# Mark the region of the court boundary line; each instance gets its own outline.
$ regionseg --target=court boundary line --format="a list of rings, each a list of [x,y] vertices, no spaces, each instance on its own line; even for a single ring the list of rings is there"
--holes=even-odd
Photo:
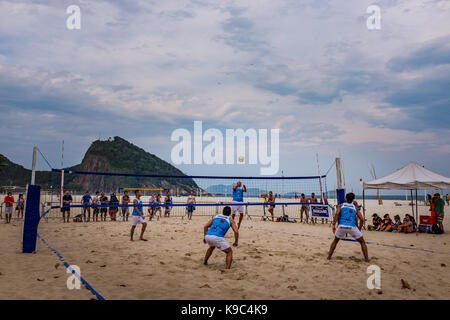
[[[82,277],[76,271],[71,268],[70,264],[66,262],[61,254],[55,249],[50,246],[45,239],[40,236],[37,232],[37,237],[54,253],[57,255],[60,260],[69,271],[79,279],[88,290],[100,300],[105,300],[105,298],[101,295]]]
[[[394,245],[379,243],[380,242],[365,241],[366,244],[370,244],[382,246],[391,247],[399,249],[410,250],[420,251],[430,253],[435,253],[444,255],[448,255],[448,253],[440,252],[427,249],[418,248],[406,247]],[[279,231],[263,229],[257,229],[255,230],[267,231],[275,233],[279,233],[291,235],[296,236],[314,238],[318,238],[325,239],[325,237],[322,237],[313,235],[309,235],[297,233],[292,233],[283,231]],[[347,238],[342,238],[344,239],[340,239],[340,240],[352,242],[356,242],[358,241],[353,239]],[[331,237],[327,237],[327,239],[332,240],[333,238]]]

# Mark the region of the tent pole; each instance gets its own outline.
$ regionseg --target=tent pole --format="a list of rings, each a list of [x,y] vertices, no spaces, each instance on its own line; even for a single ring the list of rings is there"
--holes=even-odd
[[[416,187],[416,237],[418,234],[418,223],[419,219],[418,212],[418,191]]]
[[[412,189],[410,190],[411,194],[411,202],[412,214],[414,217],[414,202],[413,191]]]
[[[366,215],[365,200],[365,190],[363,186],[363,219],[364,217],[363,225],[363,229],[365,229],[366,219]]]

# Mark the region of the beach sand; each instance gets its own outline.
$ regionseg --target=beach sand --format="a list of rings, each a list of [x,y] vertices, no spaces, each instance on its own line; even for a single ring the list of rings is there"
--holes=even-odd
[[[312,225],[263,221],[258,217],[244,218],[240,231],[239,247],[233,249],[234,259],[231,270],[225,270],[225,254],[216,250],[213,254],[207,267],[202,264],[207,245],[202,243],[203,227],[209,217],[195,216],[190,222],[179,217],[167,218],[150,222],[146,234],[147,242],[139,241],[130,242],[129,237],[131,222],[63,223],[59,220],[41,221],[38,233],[71,264],[80,267],[82,277],[106,299],[450,299],[450,224],[447,216],[444,226],[449,233],[442,235],[420,234],[400,234],[362,231],[368,245],[370,263],[364,263],[359,243],[341,240],[331,261],[325,259],[333,236],[330,226],[320,224]],[[0,223],[0,299],[94,299],[93,294],[82,286],[80,290],[67,290],[66,280],[70,275],[58,257],[38,239],[37,252],[33,254],[19,254],[22,223],[14,219],[11,225]],[[395,206],[393,201],[386,201],[381,207],[374,201],[367,201],[367,214],[376,213],[404,214],[412,212],[405,201],[402,206]],[[367,268],[370,264],[381,267],[381,290],[367,289]],[[401,279],[406,280],[412,289],[403,289]],[[225,239],[233,243],[233,232],[229,231]],[[419,214],[427,214],[427,208],[421,205]],[[280,207],[276,208],[276,216],[280,216]]]

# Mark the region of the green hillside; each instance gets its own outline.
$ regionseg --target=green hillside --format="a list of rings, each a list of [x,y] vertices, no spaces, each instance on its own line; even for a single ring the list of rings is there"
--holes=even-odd
[[[71,170],[104,172],[112,172],[165,175],[185,176],[184,173],[167,162],[119,137],[114,137],[114,139],[94,141],[85,154],[81,164],[66,169]],[[185,195],[191,190],[198,187],[192,179],[188,178],[177,179],[171,178],[150,178],[84,175],[77,175],[65,173],[65,190],[86,191],[94,192],[97,190],[107,192],[116,191],[121,187],[140,187],[169,189]],[[24,186],[30,181],[31,171],[6,159],[5,166],[0,166],[0,186]],[[36,183],[47,189],[51,187],[51,173],[47,171],[38,171],[36,175]],[[53,185],[55,189],[59,189],[59,173],[53,173]]]

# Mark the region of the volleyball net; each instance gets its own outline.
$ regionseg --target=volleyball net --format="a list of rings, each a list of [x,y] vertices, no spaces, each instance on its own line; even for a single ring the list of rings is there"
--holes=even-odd
[[[300,218],[300,208],[308,205],[308,211],[316,205],[310,203],[302,202],[302,193],[309,199],[315,198],[318,204],[316,217],[321,217],[320,210],[324,211],[328,203],[327,175],[315,176],[269,176],[237,176],[233,177],[219,176],[158,175],[154,174],[143,174],[116,172],[101,172],[52,169],[53,179],[51,195],[46,195],[49,208],[45,215],[45,219],[61,217],[60,208],[69,208],[72,217],[84,213],[85,208],[104,208],[117,211],[118,218],[127,207],[129,214],[133,209],[133,202],[136,190],[140,190],[146,216],[160,208],[162,215],[169,209],[171,217],[184,217],[188,212],[193,211],[193,216],[209,216],[221,213],[224,206],[232,206],[233,196],[233,187],[240,181],[245,189],[243,203],[244,213],[249,217],[271,217],[271,210],[275,217],[288,217],[294,219]],[[87,194],[94,197],[97,192],[104,199],[96,204],[88,203],[83,203],[83,196]],[[68,206],[63,203],[62,198],[68,190],[73,201]],[[130,198],[129,204],[124,204],[122,200],[126,191]],[[272,193],[275,203],[269,203],[269,193]],[[196,198],[192,204],[192,196]]]

